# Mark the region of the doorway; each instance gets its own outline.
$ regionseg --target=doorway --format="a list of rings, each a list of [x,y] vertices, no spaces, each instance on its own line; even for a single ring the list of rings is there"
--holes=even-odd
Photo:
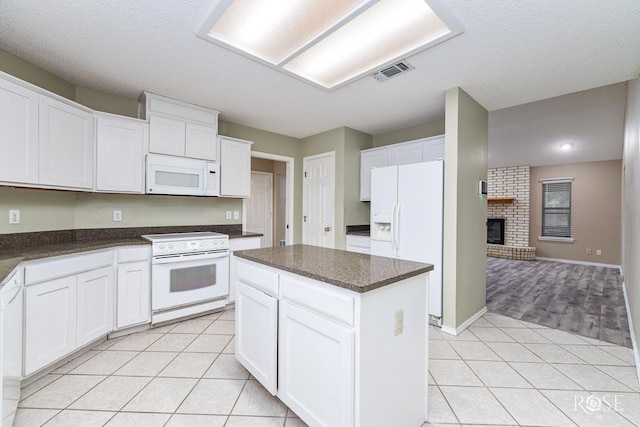
[[[328,152],[312,156],[303,158],[303,242],[305,244],[330,248],[334,248],[335,200],[335,152]]]
[[[294,158],[267,153],[252,152],[252,172],[251,197],[243,200],[243,230],[263,234],[260,247],[268,247],[284,245],[289,245],[293,243],[293,182]]]

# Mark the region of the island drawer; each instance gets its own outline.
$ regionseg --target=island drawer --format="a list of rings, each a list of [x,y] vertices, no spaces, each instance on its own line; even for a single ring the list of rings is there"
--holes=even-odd
[[[242,282],[252,286],[270,295],[277,297],[278,293],[278,273],[261,266],[253,265],[255,264],[242,260],[242,261],[237,262],[237,279]]]
[[[327,289],[320,285],[315,285],[302,279],[286,275],[281,275],[280,280],[280,287],[281,297],[287,300],[324,315],[332,319],[351,326],[354,324],[354,297],[333,290]]]

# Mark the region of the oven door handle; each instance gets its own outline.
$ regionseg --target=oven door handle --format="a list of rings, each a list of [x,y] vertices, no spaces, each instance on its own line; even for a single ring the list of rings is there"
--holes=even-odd
[[[221,252],[201,252],[192,254],[172,255],[153,257],[152,264],[166,264],[193,261],[205,260],[212,259],[229,257],[229,251],[225,251]]]

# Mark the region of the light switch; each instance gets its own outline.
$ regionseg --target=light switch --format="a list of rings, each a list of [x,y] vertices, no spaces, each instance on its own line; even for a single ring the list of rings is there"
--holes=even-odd
[[[12,224],[19,224],[20,222],[20,210],[9,210],[9,223]]]
[[[239,219],[239,211],[234,211],[233,214],[233,218],[235,219]]]
[[[394,336],[396,336],[402,334],[403,330],[403,315],[404,313],[402,309],[399,310],[395,312],[394,327]]]

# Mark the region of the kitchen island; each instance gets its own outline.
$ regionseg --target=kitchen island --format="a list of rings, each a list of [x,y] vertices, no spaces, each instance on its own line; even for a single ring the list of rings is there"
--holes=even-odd
[[[237,252],[236,313],[236,357],[267,390],[281,400],[310,426],[421,426],[427,418],[427,302],[428,272],[434,269],[432,265],[304,245],[294,245]]]

